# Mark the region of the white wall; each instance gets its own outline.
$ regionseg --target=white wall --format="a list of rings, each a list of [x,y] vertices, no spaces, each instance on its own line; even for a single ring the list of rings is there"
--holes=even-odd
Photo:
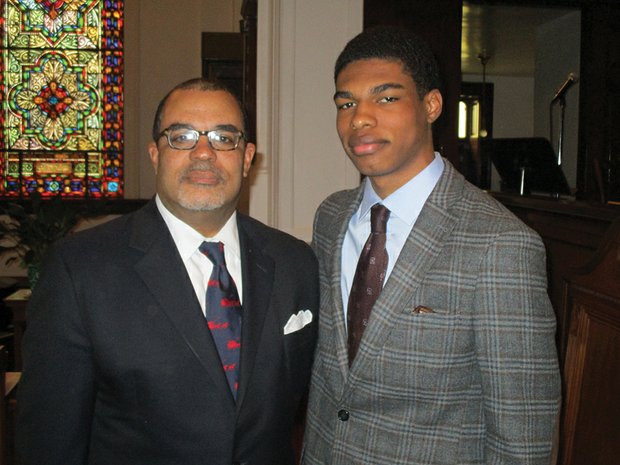
[[[533,107],[534,99],[534,79],[529,77],[494,76],[490,76],[487,81],[495,83],[495,87],[493,111],[493,136],[497,138],[518,137],[533,137],[533,117],[534,111]]]
[[[486,75],[486,82],[494,84],[493,107],[493,138],[517,137],[532,137],[534,128],[534,77],[521,77]],[[463,75],[463,82],[482,82],[482,75]]]
[[[319,203],[333,191],[358,185],[359,175],[342,150],[335,128],[335,109],[332,98],[334,92],[333,67],[336,57],[348,40],[362,30],[363,0],[316,0],[312,2],[301,0],[263,0],[259,2],[257,93],[257,129],[258,151],[261,157],[259,171],[250,195],[250,213],[259,219],[306,240],[310,240],[314,213]]]
[[[534,77],[519,77],[490,75],[486,77],[486,81],[494,84],[493,107],[493,138],[526,137],[533,137],[534,133]],[[491,190],[500,190],[499,175],[493,165],[491,179]],[[482,82],[482,75],[463,75],[463,81]]]

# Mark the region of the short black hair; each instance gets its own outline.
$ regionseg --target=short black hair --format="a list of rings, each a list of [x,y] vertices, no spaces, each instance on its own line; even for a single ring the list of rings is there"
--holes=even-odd
[[[440,89],[441,84],[437,62],[427,43],[412,31],[392,26],[379,26],[365,30],[349,41],[337,59],[334,72],[334,81],[336,81],[341,71],[352,62],[376,58],[384,60],[402,62],[404,72],[411,76],[415,83],[419,97],[423,98],[430,90]]]
[[[229,86],[222,82],[201,77],[185,81],[177,85],[166,94],[159,103],[155,115],[152,128],[152,134],[153,140],[157,143],[158,138],[161,133],[161,120],[164,108],[171,94],[178,90],[220,91],[226,92],[235,98],[242,115],[243,123],[242,129],[247,141],[250,136],[248,133],[249,129],[248,114],[244,105],[239,97]]]

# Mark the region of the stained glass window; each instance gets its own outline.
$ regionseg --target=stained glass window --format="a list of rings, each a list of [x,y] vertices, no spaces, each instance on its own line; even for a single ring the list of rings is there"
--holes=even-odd
[[[0,52],[2,56],[0,67],[0,95],[2,106],[0,117],[0,198],[28,197],[35,190],[45,196],[121,198],[123,193],[123,46],[122,39],[123,17],[122,0],[0,0]]]

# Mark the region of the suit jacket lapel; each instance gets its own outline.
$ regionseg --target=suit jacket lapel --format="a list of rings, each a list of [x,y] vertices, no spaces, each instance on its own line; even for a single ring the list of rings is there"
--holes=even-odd
[[[158,212],[154,200],[144,208],[136,213],[134,230],[132,232],[131,246],[144,252],[143,258],[136,263],[135,268],[144,281],[165,315],[177,330],[180,336],[210,375],[218,390],[222,392],[224,397],[230,399],[230,406],[234,409],[234,401],[221,366],[221,362],[193,288],[175,244],[163,220]]]
[[[263,253],[260,235],[248,230],[252,227],[243,215],[237,214],[242,265],[243,281],[243,315],[240,375],[240,383],[237,398],[237,408],[240,408],[244,400],[253,370],[255,359],[260,345],[265,342],[261,340],[265,318],[268,312],[274,277],[274,263],[272,258]]]
[[[439,255],[458,218],[450,209],[458,200],[464,184],[464,180],[445,159],[446,166],[443,173],[424,206],[398,258],[394,268],[373,308],[368,327],[363,337],[361,344],[367,347],[367,351],[360,351],[351,367],[352,372],[367,370],[383,346],[394,324],[395,316],[408,306],[415,292]]]
[[[331,307],[332,311],[331,317],[333,321],[337,333],[336,338],[336,350],[339,363],[343,378],[347,377],[349,372],[346,323],[341,284],[342,266],[342,248],[349,222],[352,216],[359,207],[363,194],[363,185],[351,192],[351,196],[349,200],[344,203],[344,208],[340,209],[333,217],[333,224],[329,229],[334,232],[335,236],[334,240],[329,242],[333,245],[330,264],[331,270],[327,270],[327,276],[331,277],[330,287],[333,300]]]

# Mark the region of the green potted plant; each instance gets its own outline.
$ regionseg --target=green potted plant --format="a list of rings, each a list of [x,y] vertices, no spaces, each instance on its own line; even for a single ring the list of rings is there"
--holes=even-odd
[[[46,200],[36,193],[31,196],[31,209],[27,209],[23,205],[15,203],[8,203],[0,209],[0,236],[0,255],[10,255],[5,261],[6,266],[18,260],[21,266],[27,269],[28,278],[31,288],[35,286],[38,276],[40,267],[52,243],[69,233],[76,225],[81,216],[81,207],[70,200],[63,200],[59,195]]]

